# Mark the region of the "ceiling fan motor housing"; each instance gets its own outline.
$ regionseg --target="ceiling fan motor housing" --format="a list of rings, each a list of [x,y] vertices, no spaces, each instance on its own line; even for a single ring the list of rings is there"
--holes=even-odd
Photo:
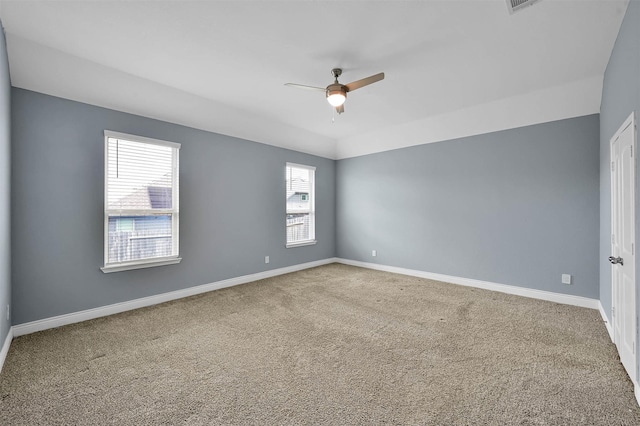
[[[339,83],[335,83],[330,85],[326,87],[327,96],[334,94],[341,93],[346,96],[347,91],[348,93],[348,89],[346,86]]]

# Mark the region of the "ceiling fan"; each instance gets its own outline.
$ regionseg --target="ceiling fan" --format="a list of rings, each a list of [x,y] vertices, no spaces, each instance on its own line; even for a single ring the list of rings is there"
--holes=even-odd
[[[325,88],[289,83],[284,84],[288,86],[305,89],[325,92],[327,100],[336,110],[340,114],[344,112],[344,102],[346,101],[347,93],[381,80],[384,79],[384,73],[379,73],[344,85],[338,82],[338,78],[342,73],[342,68],[335,68],[331,71],[335,79],[334,83],[329,85]]]

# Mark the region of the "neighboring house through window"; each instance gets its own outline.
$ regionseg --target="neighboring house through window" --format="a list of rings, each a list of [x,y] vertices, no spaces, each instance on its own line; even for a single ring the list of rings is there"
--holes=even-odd
[[[286,163],[286,247],[292,247],[316,243],[315,236],[315,167],[290,163]]]
[[[180,144],[171,142],[113,132],[105,130],[105,206],[104,217],[105,225],[104,272],[112,272],[171,264],[180,262],[178,247],[179,214],[178,169]]]

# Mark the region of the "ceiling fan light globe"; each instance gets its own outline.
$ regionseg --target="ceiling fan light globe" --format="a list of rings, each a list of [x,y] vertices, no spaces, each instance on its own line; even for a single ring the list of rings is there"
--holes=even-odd
[[[337,82],[330,85],[326,88],[326,92],[327,102],[334,107],[338,107],[344,104],[346,97],[346,91],[347,93],[346,87]]]
[[[338,107],[344,104],[344,103],[346,99],[346,95],[341,91],[336,91],[332,93],[330,92],[327,93],[327,101],[334,107]]]

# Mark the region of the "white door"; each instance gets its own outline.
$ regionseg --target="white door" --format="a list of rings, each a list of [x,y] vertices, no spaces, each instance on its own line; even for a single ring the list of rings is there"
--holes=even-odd
[[[621,361],[632,379],[636,381],[636,292],[635,269],[635,168],[634,156],[636,133],[635,116],[633,112],[610,141],[611,155],[611,176],[612,234],[611,255],[609,259],[612,264],[612,308],[614,341],[618,349]]]

